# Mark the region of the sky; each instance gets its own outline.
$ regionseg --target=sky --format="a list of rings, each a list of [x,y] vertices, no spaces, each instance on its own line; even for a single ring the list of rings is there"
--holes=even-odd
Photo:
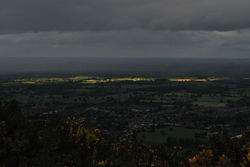
[[[2,0],[0,3],[0,57],[84,57],[126,57],[142,57],[207,58],[250,58],[250,0]]]

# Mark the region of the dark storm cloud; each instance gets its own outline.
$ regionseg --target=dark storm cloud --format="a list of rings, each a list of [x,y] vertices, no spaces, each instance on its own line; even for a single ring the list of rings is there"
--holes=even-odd
[[[224,31],[242,29],[250,27],[250,0],[6,0],[0,2],[0,33],[38,32],[41,31],[100,31],[123,30],[134,29],[157,30],[217,30]]]
[[[231,31],[222,32],[220,31],[155,31],[137,30],[115,31],[90,31],[68,32],[44,32],[32,33],[10,34],[4,34],[0,35],[0,57],[13,57],[17,56],[40,57],[44,56],[51,57],[201,57],[249,57],[250,47],[250,28],[249,30]]]
[[[43,56],[54,57],[155,57],[249,57],[250,47],[250,0],[0,0],[0,57],[22,56],[35,57],[41,57]]]

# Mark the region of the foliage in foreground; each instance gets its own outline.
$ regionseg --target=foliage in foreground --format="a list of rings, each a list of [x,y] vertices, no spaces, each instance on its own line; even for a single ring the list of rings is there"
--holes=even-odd
[[[237,139],[231,139],[226,133],[222,133],[212,138],[208,145],[201,145],[198,149],[190,150],[185,149],[180,146],[176,146],[170,148],[163,145],[155,146],[142,144],[137,138],[135,131],[133,131],[128,139],[124,139],[118,142],[110,142],[101,137],[99,129],[92,129],[86,128],[84,120],[80,118],[78,119],[70,116],[65,120],[54,117],[49,119],[33,120],[25,120],[22,115],[16,101],[12,101],[0,106],[0,167],[24,167],[28,166],[43,167],[74,167],[72,166],[81,167],[95,167],[99,166],[106,167],[180,167],[245,167],[250,166],[250,131],[245,132],[241,138]]]

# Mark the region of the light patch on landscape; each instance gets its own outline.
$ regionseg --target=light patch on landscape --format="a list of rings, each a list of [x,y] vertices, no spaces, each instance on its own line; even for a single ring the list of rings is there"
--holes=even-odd
[[[111,82],[117,82],[130,81],[134,82],[143,81],[155,81],[155,78],[141,78],[137,77],[133,78],[106,78],[95,76],[75,76],[77,77],[63,78],[38,78],[20,79],[14,80],[14,83],[29,84],[39,84],[54,83],[71,82],[81,82],[85,84],[106,83]]]
[[[155,79],[153,78],[111,78],[109,79],[98,79],[84,80],[83,83],[91,84],[100,83],[115,82],[130,81],[134,82],[143,81],[155,81]]]
[[[52,83],[69,82],[77,82],[88,79],[92,78],[96,78],[98,77],[84,76],[74,76],[76,77],[65,78],[61,78],[57,77],[53,78],[54,77],[50,78],[32,78],[20,79],[14,80],[14,83],[31,84],[37,84]]]
[[[170,80],[168,81],[177,82],[206,82],[211,81],[224,80],[228,78],[171,78],[167,80]]]

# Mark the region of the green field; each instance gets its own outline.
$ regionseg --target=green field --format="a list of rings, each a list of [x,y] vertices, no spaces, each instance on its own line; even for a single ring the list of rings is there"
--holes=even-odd
[[[179,127],[175,127],[169,126],[169,127],[157,129],[153,132],[143,132],[139,133],[139,139],[140,137],[143,141],[152,143],[156,144],[160,144],[166,142],[168,138],[173,138],[177,140],[182,139],[200,139],[202,138],[198,138],[194,135],[199,134],[205,133],[208,131],[203,130],[187,128]]]
[[[205,107],[218,107],[218,108],[220,107],[224,107],[228,104],[227,103],[213,102],[194,102],[193,104]]]
[[[223,102],[232,101],[236,101],[240,99],[239,97],[222,96],[207,96],[203,95],[202,97],[198,98],[198,101],[201,102]]]

